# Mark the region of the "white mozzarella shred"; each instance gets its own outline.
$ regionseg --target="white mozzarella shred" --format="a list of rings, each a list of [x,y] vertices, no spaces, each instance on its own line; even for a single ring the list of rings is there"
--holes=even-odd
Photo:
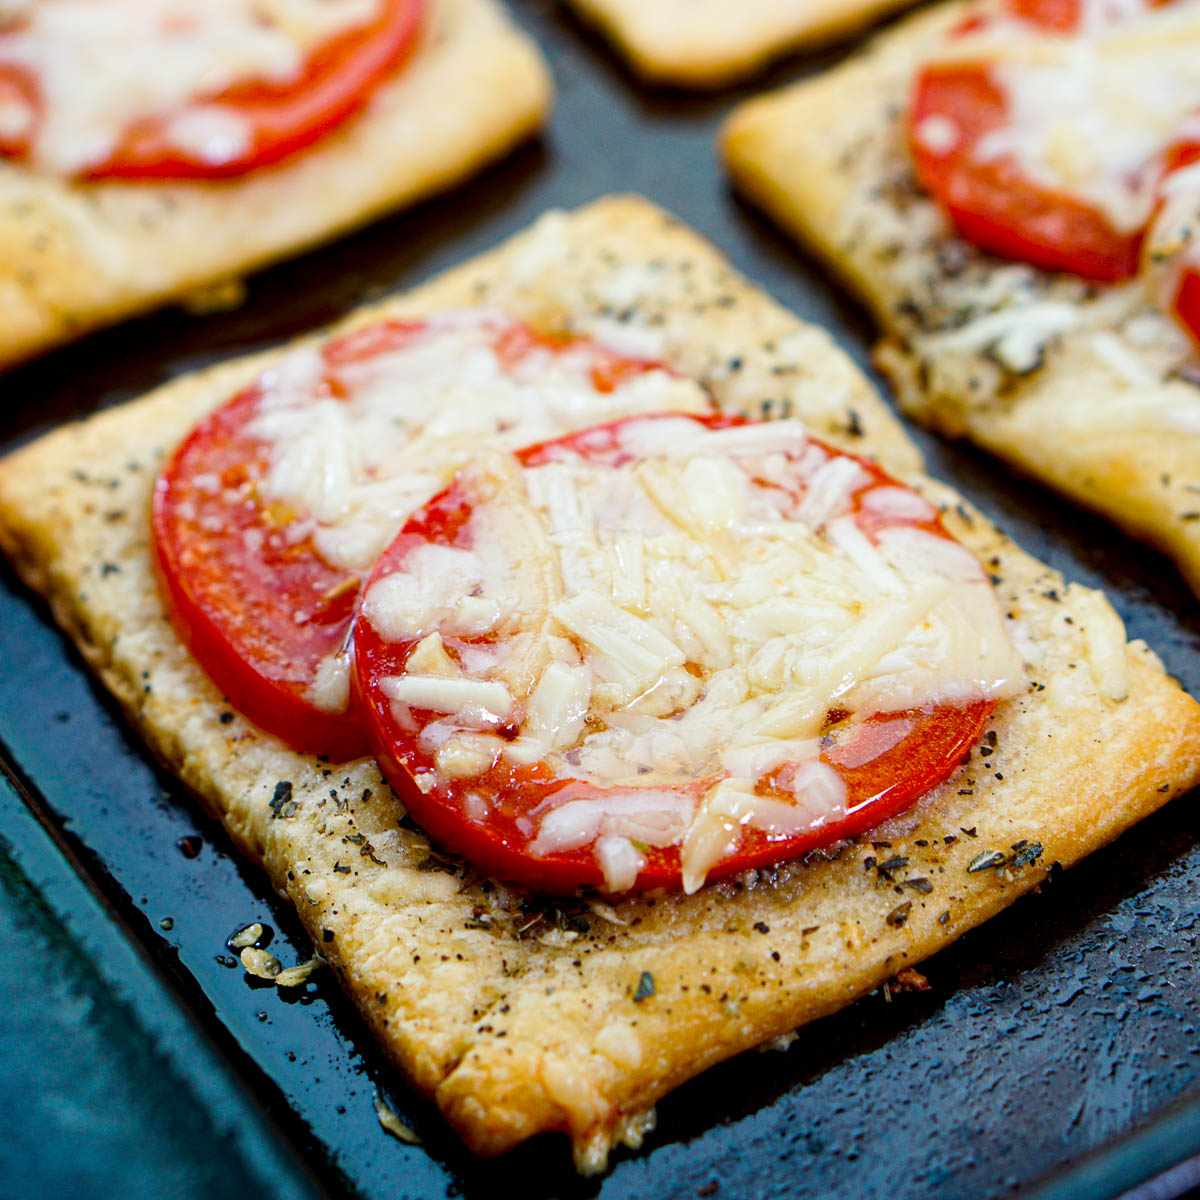
[[[172,117],[167,126],[167,136],[173,145],[207,163],[217,166],[232,162],[244,154],[250,146],[250,131],[244,118],[234,109],[217,104],[206,104],[189,107]]]
[[[555,805],[540,815],[537,838],[530,844],[530,852],[538,857],[591,844],[600,835],[627,837],[652,846],[666,846],[678,843],[694,813],[695,803],[685,794],[669,790],[647,788],[623,791],[615,790],[558,803],[557,796],[550,799]]]
[[[685,894],[693,894],[702,886],[710,870],[737,847],[741,839],[741,828],[761,799],[745,781],[726,779],[719,782],[705,797],[687,832],[681,851],[682,884]]]
[[[500,752],[501,740],[490,735],[457,731],[436,752],[434,760],[439,775],[453,779],[465,779],[478,776],[494,764]]]
[[[318,666],[315,676],[306,693],[306,699],[321,711],[332,714],[344,713],[348,710],[350,694],[350,667],[348,654],[344,651],[325,656]]]
[[[1039,363],[1048,343],[1054,338],[1077,327],[1081,319],[1078,306],[1061,301],[1045,300],[1012,305],[975,318],[958,329],[935,336],[936,343],[941,349],[974,352],[986,350],[992,353],[1010,370],[1021,373],[1034,369]]]
[[[728,528],[741,519],[745,513],[747,483],[746,474],[727,458],[710,456],[690,458],[681,474],[680,482],[687,495],[687,502],[699,524],[709,530]]]
[[[605,890],[611,893],[619,893],[627,891],[635,885],[638,875],[645,864],[645,857],[628,837],[608,835],[597,838],[595,846],[595,858],[603,873]]]
[[[905,582],[880,551],[862,531],[857,521],[848,515],[829,522],[828,535],[831,543],[838,547],[875,585],[882,592],[894,595],[902,595],[907,591]],[[884,529],[879,536],[895,533],[898,529]]]
[[[908,521],[931,521],[936,515],[936,508],[914,491],[901,487],[880,486],[872,488],[865,493],[862,500],[863,511],[879,518],[897,522]]]
[[[449,678],[459,677],[462,673],[462,669],[447,652],[440,633],[434,632],[425,637],[412,648],[405,662],[406,671],[419,675],[433,675]]]
[[[756,735],[791,738],[815,736],[830,706],[848,693],[876,664],[882,656],[904,641],[910,632],[947,593],[947,585],[940,583],[929,583],[904,602],[874,607],[836,646],[821,664],[821,673],[804,687],[796,688],[763,714],[753,727]]]
[[[385,678],[380,685],[390,699],[410,706],[442,713],[460,714],[468,705],[477,705],[486,712],[502,719],[511,712],[513,700],[507,689],[500,682],[427,675],[407,674]]]
[[[794,773],[790,785],[796,800],[795,808],[807,814],[811,823],[840,819],[846,812],[847,789],[842,777],[829,765],[820,761],[804,762]]]
[[[807,432],[803,422],[794,419],[733,425],[721,429],[709,431],[701,429],[692,421],[681,419],[676,421],[632,424],[621,431],[621,446],[630,454],[643,459],[668,459],[689,458],[702,448],[714,453],[769,453],[773,451],[803,450],[807,443]]]
[[[931,114],[920,121],[915,130],[915,137],[922,147],[931,153],[938,155],[947,155],[956,149],[962,139],[962,129],[958,122],[948,116],[941,114]]]
[[[651,623],[620,608],[596,592],[586,592],[558,603],[552,611],[555,618],[562,626],[592,647],[596,653],[595,666],[600,678],[621,688],[627,703],[656,683],[668,668],[682,666],[685,661],[684,653]]]
[[[949,580],[969,583],[983,581],[983,571],[977,559],[962,544],[911,526],[897,525],[880,530],[878,539],[882,553],[901,573],[913,581],[934,574]]]
[[[1012,156],[1026,177],[1056,191],[1071,194],[1099,208],[1117,230],[1130,233],[1142,227],[1152,212],[1162,155],[1200,106],[1200,2],[1187,0],[1156,6],[1135,1],[1119,8],[1086,3],[1080,28],[1068,34],[1044,33],[1016,19],[997,18],[978,31],[952,40],[939,58],[989,63],[991,80],[1005,92],[1009,121],[981,138],[974,151],[981,162]],[[921,139],[932,154],[951,154],[957,144],[935,133],[933,140]]]
[[[573,745],[582,731],[589,709],[592,691],[592,673],[584,666],[570,666],[556,661],[550,663],[543,672],[526,704],[521,736],[505,746],[505,758],[518,763],[536,762],[550,753]]]
[[[785,739],[767,738],[748,743],[727,747],[720,752],[720,762],[731,776],[756,782],[786,764],[804,763],[817,759],[820,752],[820,742],[816,739]]]
[[[384,576],[371,584],[363,603],[362,615],[386,640],[397,641],[424,635],[440,622],[457,630],[457,618],[463,597],[490,580],[483,560],[473,552],[432,543],[421,543],[407,556],[403,569]],[[471,633],[477,629],[471,622]]]
[[[0,42],[0,65],[11,65],[29,73],[35,80],[43,111],[34,130],[33,161],[48,172],[71,174],[104,161],[114,152],[128,127],[141,119],[173,116],[166,133],[181,148],[219,166],[244,151],[250,128],[236,110],[209,105],[191,106],[192,99],[216,95],[237,82],[254,79],[280,84],[298,76],[311,46],[373,18],[380,0],[207,0],[202,4],[184,0],[49,0],[21,7],[14,15],[19,19]],[[16,128],[15,111],[7,122]]]
[[[848,510],[854,492],[868,483],[871,478],[860,465],[849,457],[837,456],[826,461],[812,475],[805,495],[797,510],[797,518],[811,528],[818,529],[833,517],[839,516]]]

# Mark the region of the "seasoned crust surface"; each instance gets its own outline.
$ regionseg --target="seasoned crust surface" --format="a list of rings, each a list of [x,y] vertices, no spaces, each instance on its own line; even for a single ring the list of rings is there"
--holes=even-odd
[[[515,29],[493,0],[432,0],[422,39],[394,81],[384,84],[363,112],[314,146],[278,164],[230,181],[168,184],[105,182],[80,184],[49,178],[0,159],[0,366],[38,352],[90,329],[234,279],[268,262],[324,240],[464,178],[536,129],[548,109],[551,91],[548,70],[531,41]]]
[[[746,103],[733,113],[722,134],[723,152],[737,185],[787,228],[824,255],[870,305],[887,334],[877,357],[896,385],[906,412],[952,436],[968,436],[1021,469],[1104,514],[1130,533],[1171,554],[1194,589],[1200,591],[1200,365],[1181,330],[1161,311],[1144,280],[1109,287],[992,258],[957,237],[936,204],[917,184],[904,138],[904,106],[915,70],[963,10],[954,3],[914,17],[876,41],[865,53],[821,77]],[[1032,311],[1043,332],[1028,339],[1021,324]]]
[[[697,88],[718,87],[745,76],[792,49],[815,45],[863,26],[886,13],[905,6],[910,0],[748,0],[736,5],[724,0],[569,0],[582,15],[601,29],[616,45],[640,75],[657,82]]]
[[[431,853],[369,760],[333,767],[294,753],[240,719],[221,724],[226,703],[174,635],[155,590],[148,546],[149,493],[162,460],[195,420],[251,378],[276,352],[232,362],[172,383],[143,399],[57,431],[0,462],[0,542],[28,583],[41,592],[150,744],[287,896],[389,1054],[479,1153],[496,1153],[541,1130],[566,1129],[583,1168],[597,1169],[613,1140],[637,1144],[656,1099],[704,1067],[836,1009],[932,952],[1043,880],[1053,862],[1069,865],[1192,783],[1200,773],[1200,709],[1164,676],[1156,658],[1138,642],[1126,648],[1119,622],[1099,594],[1071,585],[1021,552],[948,490],[921,476],[918,456],[861,375],[819,330],[801,324],[735,275],[711,248],[643,200],[612,198],[568,216],[552,213],[525,235],[407,295],[354,315],[350,321],[487,302],[547,327],[610,335],[619,314],[625,336],[661,340],[655,350],[679,370],[700,378],[726,410],[795,411],[822,438],[877,459],[944,507],[946,524],[988,564],[1029,666],[1030,691],[998,708],[984,743],[954,778],[872,837],[890,843],[883,852],[866,843],[680,896],[551,907],[527,900]],[[1128,674],[1128,699],[1114,702],[1114,661]],[[634,1000],[643,971],[653,976],[654,995]],[[281,782],[294,806],[275,802]]]

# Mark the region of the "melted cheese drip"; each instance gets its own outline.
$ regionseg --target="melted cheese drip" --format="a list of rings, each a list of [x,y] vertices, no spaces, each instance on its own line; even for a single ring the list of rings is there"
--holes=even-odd
[[[1152,212],[1160,158],[1187,119],[1200,107],[1200,0],[1177,0],[1168,6],[1149,8],[1135,0],[1119,4],[1104,0],[1086,0],[1080,29],[1068,35],[1047,34],[1012,18],[998,18],[979,31],[955,39],[937,57],[939,61],[982,61],[991,64],[991,77],[1007,95],[1010,123],[979,140],[974,152],[983,162],[1012,155],[1028,178],[1051,189],[1073,195],[1103,211],[1117,231],[1132,232],[1143,226]],[[958,140],[944,123],[917,132],[934,153],[952,150]]]
[[[906,488],[878,487],[865,500],[887,523],[872,543],[851,514],[852,497],[872,479],[852,458],[825,453],[794,420],[711,431],[690,421],[658,419],[626,425],[622,441],[638,459],[621,469],[585,462],[569,451],[518,472],[494,459],[474,459],[459,477],[475,498],[470,531],[474,551],[426,545],[369,590],[363,612],[383,637],[455,632],[445,578],[422,561],[425,553],[451,554],[475,601],[487,601],[496,642],[489,657],[448,664],[459,677],[504,684],[521,720],[516,739],[496,737],[476,706],[454,715],[451,690],[429,707],[449,715],[421,735],[440,755],[460,742],[474,757],[448,760],[452,771],[545,760],[556,774],[609,790],[606,800],[557,792],[530,832],[534,854],[592,843],[611,889],[638,872],[634,856],[619,840],[684,847],[685,887],[694,891],[747,825],[797,833],[844,816],[845,790],[837,773],[819,761],[819,737],[831,707],[862,715],[1017,694],[1024,672],[988,582],[975,558],[960,544],[905,523],[932,517],[930,505]],[[533,603],[514,573],[541,560],[550,589]],[[532,519],[538,535],[495,548],[500,530]],[[668,813],[648,836],[635,800],[640,794]],[[397,721],[409,723],[407,702],[395,703],[403,676],[386,683]],[[793,800],[758,795],[755,789],[769,775]]]
[[[297,76],[311,47],[345,30],[371,21],[379,10],[378,0],[130,0],[23,0],[0,9],[0,22],[13,21],[13,30],[0,36],[0,63],[20,67],[34,77],[44,110],[34,138],[33,163],[48,172],[71,174],[108,159],[131,122],[177,113],[168,133],[179,147],[219,166],[244,152],[250,130],[236,110],[218,104],[190,105],[195,96],[217,94],[241,80],[258,79],[281,84]],[[34,113],[15,101],[0,108],[0,126],[17,136],[34,127]]]

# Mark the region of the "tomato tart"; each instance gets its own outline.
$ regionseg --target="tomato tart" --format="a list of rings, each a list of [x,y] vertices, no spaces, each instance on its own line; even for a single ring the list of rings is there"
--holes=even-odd
[[[852,1002],[1112,838],[1200,778],[1200,712],[1103,599],[1026,556],[956,494],[924,475],[918,454],[860,372],[828,340],[739,278],[712,248],[645,201],[609,198],[569,215],[554,212],[497,250],[318,337],[180,379],[142,399],[49,434],[0,463],[0,543],[24,579],[41,594],[151,747],[287,897],[389,1055],[477,1153],[496,1154],[543,1130],[568,1133],[581,1171],[601,1170],[613,1146],[641,1144],[660,1096],[710,1065]],[[339,762],[354,744],[311,749],[356,719],[373,754]]]
[[[333,236],[462,178],[530,133],[541,122],[551,97],[548,72],[536,50],[490,0],[218,0],[200,5],[171,0],[18,0],[0,15],[0,365],[28,356],[95,327],[173,300],[204,302],[234,293],[240,277],[259,266]]]
[[[569,0],[581,15],[609,37],[638,74],[653,82],[702,90],[727,85],[751,74],[788,52],[825,43],[862,27],[889,12],[907,6],[908,0],[820,0],[799,4],[792,0],[749,0],[739,5],[713,0]]]
[[[1200,137],[1200,7],[1192,0],[1111,6],[1100,0],[999,0],[993,4],[943,6],[883,36],[864,55],[821,77],[745,104],[724,128],[723,150],[737,185],[797,235],[816,246],[869,303],[887,334],[877,354],[908,412],[952,436],[966,436],[1170,554],[1194,588],[1200,588],[1200,534],[1193,501],[1200,486]]]

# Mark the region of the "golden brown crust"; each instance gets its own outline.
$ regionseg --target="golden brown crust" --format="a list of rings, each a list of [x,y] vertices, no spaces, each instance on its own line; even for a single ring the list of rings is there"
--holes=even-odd
[[[1181,331],[1161,312],[1145,281],[1095,289],[1080,280],[990,258],[956,237],[941,212],[916,183],[904,139],[904,105],[913,73],[963,7],[952,3],[919,15],[876,41],[867,52],[821,77],[746,103],[733,113],[722,134],[723,153],[738,186],[787,228],[820,251],[869,303],[888,335],[878,359],[894,381],[906,412],[952,436],[964,435],[1172,555],[1195,590],[1200,590],[1200,371]],[[1024,347],[987,334],[988,320],[1035,306],[1050,317],[1047,334]]]
[[[527,136],[542,123],[552,96],[548,70],[531,40],[515,29],[493,0],[434,0],[421,42],[394,81],[384,85],[361,114],[305,152],[236,180],[213,183],[68,183],[0,162],[0,366],[41,351],[90,329],[172,300],[182,300],[340,233],[462,179]]]
[[[905,6],[911,0],[809,0],[801,5],[792,0],[749,0],[737,5],[724,0],[571,0],[574,6],[610,38],[641,76],[653,81],[693,88],[715,88],[747,76],[788,51],[804,46],[811,47],[860,28],[888,12]]]
[[[918,456],[861,375],[821,332],[801,324],[738,277],[711,248],[643,200],[610,198],[568,216],[552,213],[525,235],[413,292],[351,318],[487,303],[548,326],[602,333],[617,312],[644,338],[659,333],[663,358],[705,382],[724,409],[741,410],[771,395],[770,413],[792,408],[823,438],[879,459],[947,509],[946,522],[988,563],[1030,666],[1030,692],[998,708],[987,742],[954,779],[874,836],[892,843],[882,853],[867,844],[706,888],[692,897],[658,896],[606,905],[532,903],[431,854],[368,760],[331,768],[293,753],[238,718],[220,723],[226,704],[174,635],[155,591],[148,550],[148,502],[158,464],[196,419],[254,375],[276,351],[181,379],[136,402],[56,432],[0,463],[0,543],[29,584],[41,592],[156,752],[224,822],[237,842],[296,905],[308,929],[392,1058],[437,1104],[473,1150],[494,1154],[541,1130],[566,1129],[583,1169],[598,1169],[614,1140],[637,1144],[654,1101],[704,1067],[846,1004],[942,946],[1043,880],[1052,863],[1070,864],[1191,784],[1200,772],[1200,712],[1138,642],[1125,649],[1118,621],[1098,594],[1065,584],[921,473]],[[1128,669],[1129,698],[1115,702],[1104,650]],[[270,809],[279,781],[289,782],[296,811]],[[654,979],[654,995],[634,999],[644,971]]]

